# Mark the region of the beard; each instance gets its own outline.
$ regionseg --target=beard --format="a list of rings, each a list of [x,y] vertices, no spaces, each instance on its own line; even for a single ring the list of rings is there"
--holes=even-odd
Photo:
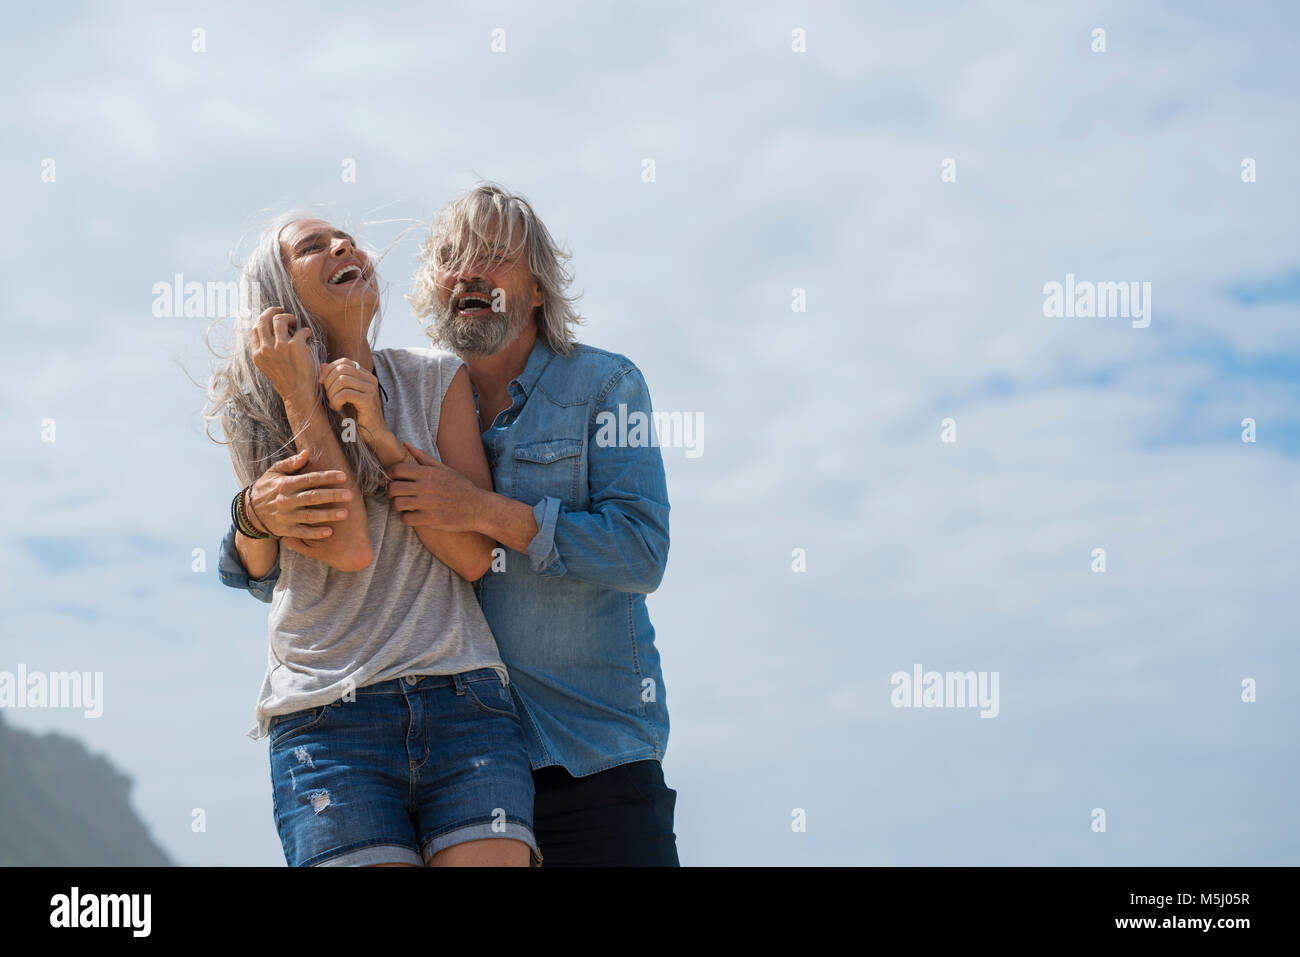
[[[513,343],[530,319],[531,310],[522,297],[513,297],[507,294],[505,298],[505,311],[488,316],[461,318],[454,314],[452,304],[457,297],[451,295],[445,305],[439,304],[434,308],[432,333],[435,340],[457,354],[480,357],[495,354]]]

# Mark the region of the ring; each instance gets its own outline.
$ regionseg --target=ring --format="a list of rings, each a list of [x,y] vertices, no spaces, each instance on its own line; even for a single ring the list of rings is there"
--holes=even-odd
[[[355,360],[353,360],[354,367],[358,370],[361,368],[359,362]]]

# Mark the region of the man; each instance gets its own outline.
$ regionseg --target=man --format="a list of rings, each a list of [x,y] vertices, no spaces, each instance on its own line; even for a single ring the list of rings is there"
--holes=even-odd
[[[492,184],[480,184],[442,210],[422,251],[411,301],[418,316],[431,316],[431,336],[466,361],[495,492],[484,490],[415,448],[417,463],[392,467],[387,494],[407,525],[447,531],[483,533],[506,547],[475,589],[499,647],[524,724],[536,789],[534,828],[546,865],[678,865],[673,822],[676,792],[665,784],[661,764],[670,730],[661,669],[645,599],[661,582],[669,545],[667,488],[658,444],[635,430],[601,428],[608,421],[653,421],[648,387],[636,366],[623,356],[577,344],[564,255],[525,199]],[[337,520],[337,505],[316,506],[320,482],[273,467],[248,494],[259,514],[284,515],[283,530],[293,534]],[[279,568],[252,582],[239,564],[233,526],[222,547],[221,580],[268,600]]]

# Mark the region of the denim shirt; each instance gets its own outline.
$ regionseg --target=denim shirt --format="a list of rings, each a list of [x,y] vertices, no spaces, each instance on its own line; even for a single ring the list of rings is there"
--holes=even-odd
[[[481,436],[497,493],[532,505],[539,530],[524,555],[504,548],[475,590],[509,672],[533,767],[561,765],[578,777],[634,761],[663,758],[667,745],[669,724],[661,666],[645,598],[662,580],[669,547],[669,507],[663,463],[652,429],[637,431],[638,412],[653,423],[650,393],[638,368],[623,356],[579,344],[567,357],[553,352],[538,339],[522,373],[508,384],[512,403]],[[222,582],[269,602],[279,570],[278,563],[264,578],[250,581],[237,556],[232,526],[222,543],[219,572]]]

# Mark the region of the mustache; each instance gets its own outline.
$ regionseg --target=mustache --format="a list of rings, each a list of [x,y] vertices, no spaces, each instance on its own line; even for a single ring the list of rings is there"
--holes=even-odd
[[[463,285],[459,285],[453,288],[449,301],[454,303],[465,296],[472,293],[485,296],[491,298],[492,288],[484,283],[468,283]]]

